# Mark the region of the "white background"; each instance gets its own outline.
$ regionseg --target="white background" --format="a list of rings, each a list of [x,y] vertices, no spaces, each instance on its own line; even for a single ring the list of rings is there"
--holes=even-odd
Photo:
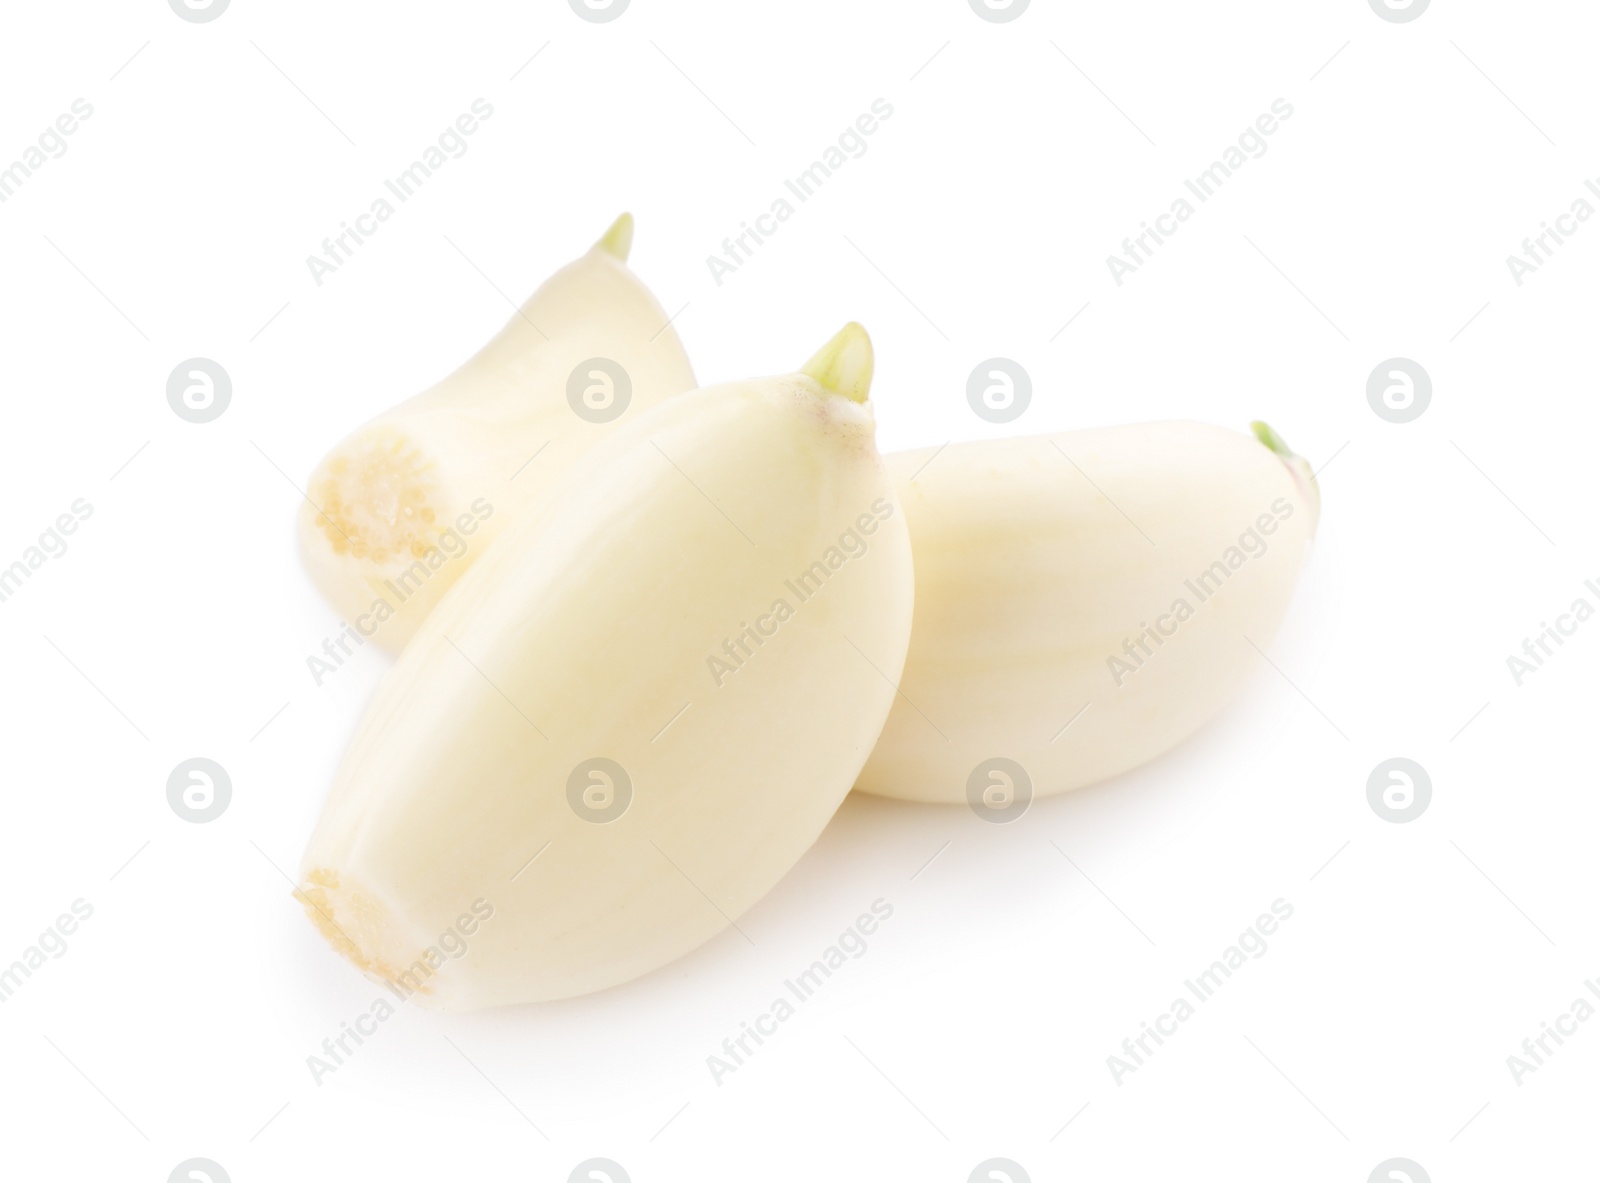
[[[1597,178],[1592,5],[1438,0],[1414,23],[1381,20],[1365,1],[1117,4],[1039,0],[1011,23],[981,21],[964,0],[787,4],[638,0],[614,23],[586,24],[561,0],[441,5],[238,0],[214,23],[186,24],[162,1],[8,5],[0,42],[0,168],[82,96],[95,114],[0,210],[2,566],[80,497],[94,515],[0,610],[6,769],[0,844],[0,963],[10,963],[77,897],[95,914],[0,1010],[7,1176],[162,1181],[181,1159],[211,1157],[235,1180],[559,1179],[594,1155],[650,1180],[965,1179],[980,1159],[1007,1156],[1037,1179],[1364,1179],[1381,1160],[1405,1155],[1439,1181],[1580,1176],[1593,1168],[1600,1022],[1590,1022],[1519,1086],[1505,1061],[1600,976],[1594,905],[1596,623],[1517,688],[1504,660],[1600,575],[1593,517],[1595,222],[1518,287],[1504,262]],[[1018,824],[853,796],[807,858],[740,926],[654,976],[585,1000],[457,1017],[405,1008],[319,1087],[305,1060],[377,996],[305,923],[288,885],[337,758],[387,662],[373,649],[316,688],[304,660],[339,625],[294,561],[294,487],[344,431],[470,356],[544,276],[583,250],[623,208],[639,218],[633,265],[672,313],[704,383],[791,369],[850,317],[875,335],[880,445],[895,448],[1142,419],[1268,420],[1321,470],[1322,528],[1288,621],[1242,699],[1200,736],[1135,774],[1035,805]],[[496,113],[445,170],[320,288],[304,261],[480,96]],[[1115,1084],[1106,1059],[1279,896],[1295,916],[1146,1066]],[[739,1072],[714,1085],[705,1060],[879,896],[895,915]],[[880,96],[895,112],[856,158],[721,287],[705,261]],[[1104,262],[1281,96],[1295,113],[1223,190],[1119,288]],[[1034,404],[1011,425],[979,421],[963,397],[969,371],[1000,354],[1033,375]],[[165,802],[167,772],[197,754],[229,769],[235,798],[219,821],[188,825]],[[197,427],[167,408],[167,373],[196,354],[219,360],[235,382],[228,412]],[[1390,825],[1367,806],[1368,772],[1396,754],[1426,766],[1435,797],[1417,822]],[[1367,374],[1397,354],[1427,368],[1435,395],[1421,419],[1395,426],[1367,406]]]

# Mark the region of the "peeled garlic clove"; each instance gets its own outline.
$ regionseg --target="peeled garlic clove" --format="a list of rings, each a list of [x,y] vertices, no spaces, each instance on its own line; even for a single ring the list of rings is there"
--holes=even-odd
[[[314,923],[359,967],[427,1005],[457,1009],[561,998],[625,982],[676,959],[734,922],[806,852],[849,790],[886,719],[911,629],[912,575],[909,540],[874,441],[874,418],[866,399],[872,352],[864,330],[850,324],[799,373],[700,390],[669,400],[596,449],[540,510],[513,521],[424,623],[387,677],[345,757],[304,860],[300,895]]]
[[[964,444],[886,456],[910,528],[917,576],[916,618],[898,700],[856,787],[885,796],[1014,811],[1031,798],[1069,790],[1136,767],[1178,743],[1222,710],[1259,663],[1283,616],[1316,526],[1320,497],[1308,466],[1262,423],[1254,437],[1192,422],[1165,422]]]
[[[590,251],[552,276],[472,359],[441,382],[364,424],[328,453],[312,475],[297,519],[302,555],[315,584],[354,628],[386,648],[396,651],[505,524],[542,496],[579,458],[613,430],[665,399],[695,386],[689,362],[664,310],[624,263],[632,242],[633,218],[625,213]]]

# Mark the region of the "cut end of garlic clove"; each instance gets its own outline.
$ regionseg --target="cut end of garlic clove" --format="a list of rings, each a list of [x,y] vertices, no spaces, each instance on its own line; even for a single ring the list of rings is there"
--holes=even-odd
[[[595,248],[609,253],[621,261],[626,262],[630,254],[634,231],[634,219],[630,212],[623,212],[595,244]]]
[[[441,531],[436,523],[437,478],[433,461],[411,436],[393,426],[371,426],[355,434],[327,456],[312,477],[308,491],[317,512],[315,522],[333,553],[383,565],[395,560],[407,563],[426,555]]]
[[[1268,424],[1263,421],[1253,421],[1250,426],[1253,433],[1259,441],[1281,459],[1291,472],[1313,510],[1312,529],[1313,535],[1320,515],[1320,489],[1309,462],[1292,451],[1282,437]]]
[[[825,390],[859,403],[867,402],[874,370],[874,356],[872,344],[866,330],[858,322],[849,322],[803,366],[801,372],[812,378]]]
[[[431,971],[420,967],[420,951],[411,949],[397,933],[384,906],[368,894],[344,882],[338,871],[319,867],[306,874],[304,882],[292,893],[316,928],[332,948],[373,980],[385,984],[402,997],[434,994]]]

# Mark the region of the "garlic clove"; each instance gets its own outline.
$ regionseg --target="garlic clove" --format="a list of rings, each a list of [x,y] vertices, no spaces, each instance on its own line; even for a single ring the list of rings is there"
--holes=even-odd
[[[625,212],[587,253],[552,276],[472,359],[433,387],[395,406],[351,433],[323,458],[309,481],[297,521],[302,557],[313,580],[333,606],[368,637],[391,651],[402,647],[452,583],[476,560],[495,536],[606,435],[665,399],[695,386],[689,362],[664,310],[626,265],[634,220]]]
[[[862,791],[917,801],[973,804],[982,816],[1003,820],[1026,808],[1026,800],[1090,784],[1143,764],[1190,735],[1224,708],[1256,667],[1283,617],[1317,524],[1321,499],[1308,465],[1263,424],[1253,436],[1189,422],[1161,422],[964,444],[886,457],[910,528],[917,575],[916,619],[900,690],[882,736],[856,784]]]
[[[913,574],[906,527],[874,443],[869,341],[851,325],[798,374],[728,384],[671,398],[602,444],[536,510],[515,519],[424,622],[382,685],[341,766],[304,860],[299,897],[330,943],[366,972],[425,1005],[459,1009],[570,997],[630,980],[672,961],[736,922],[811,846],[853,784],[888,714],[910,634]]]

